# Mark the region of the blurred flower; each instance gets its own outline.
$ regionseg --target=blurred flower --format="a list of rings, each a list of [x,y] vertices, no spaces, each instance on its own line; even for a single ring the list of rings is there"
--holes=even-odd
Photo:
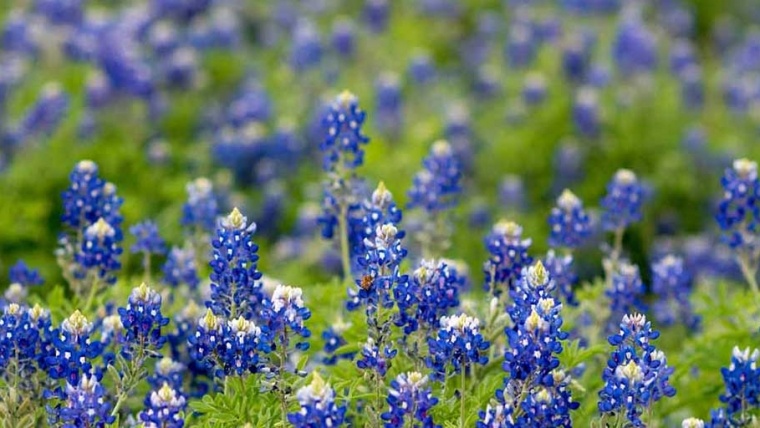
[[[528,250],[531,244],[531,239],[522,239],[522,227],[511,221],[502,220],[495,224],[485,240],[486,247],[490,255],[488,260],[484,263],[483,270],[485,277],[485,288],[497,297],[503,292],[512,289],[521,276],[523,269],[532,263],[532,258],[528,254]]]
[[[602,225],[605,231],[615,231],[623,229],[641,220],[642,216],[642,204],[645,198],[644,189],[633,172],[626,169],[620,169],[615,174],[612,180],[607,184],[607,193],[601,201],[601,206],[603,210],[602,217]]]

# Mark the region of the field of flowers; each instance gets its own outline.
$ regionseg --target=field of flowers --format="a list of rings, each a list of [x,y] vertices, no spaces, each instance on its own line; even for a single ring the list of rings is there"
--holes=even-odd
[[[4,427],[605,427],[760,428],[760,177],[760,29],[760,4],[755,0],[133,0],[13,0],[0,4],[0,354],[0,425]]]

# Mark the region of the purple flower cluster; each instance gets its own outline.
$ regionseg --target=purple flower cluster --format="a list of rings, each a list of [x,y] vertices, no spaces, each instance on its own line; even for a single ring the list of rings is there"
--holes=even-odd
[[[449,316],[443,316],[440,320],[440,327],[435,337],[428,337],[429,356],[426,360],[427,366],[433,370],[433,379],[444,379],[449,375],[449,366],[454,373],[466,372],[476,365],[485,365],[488,361],[487,351],[490,345],[484,338],[480,331],[480,323],[478,319],[470,317],[464,314]]]
[[[504,380],[505,388],[496,392],[497,401],[508,409],[513,409],[510,417],[513,421],[510,426],[543,426],[550,425],[567,427],[571,426],[570,411],[578,408],[579,404],[573,401],[568,387],[570,379],[559,367],[558,355],[562,352],[562,341],[568,338],[568,333],[561,331],[563,320],[560,312],[562,305],[552,295],[554,284],[542,263],[538,262],[525,270],[518,287],[510,293],[515,303],[507,310],[512,321],[512,326],[505,329],[509,347],[506,352],[503,367],[507,374]],[[490,411],[481,414],[481,419],[486,420]]]
[[[303,339],[307,339],[311,336],[311,332],[303,323],[311,317],[311,312],[304,304],[302,297],[302,289],[295,287],[287,286],[279,284],[275,289],[270,299],[264,300],[263,318],[267,321],[269,331],[277,339],[277,346],[282,346],[281,352],[287,352],[289,346],[291,333],[296,335]],[[295,344],[295,348],[301,351],[308,350],[309,343],[304,340]]]
[[[430,409],[438,403],[438,399],[433,396],[431,388],[427,386],[428,378],[417,371],[399,374],[391,383],[388,393],[387,401],[390,407],[388,411],[382,414],[385,428],[401,428],[409,424],[423,428],[434,428],[439,426],[434,423],[432,417],[429,413]]]
[[[612,352],[602,376],[605,384],[599,395],[598,407],[601,414],[625,412],[626,418],[634,427],[647,426],[642,419],[643,412],[662,398],[675,396],[676,390],[668,383],[674,369],[668,366],[665,355],[650,343],[659,337],[659,332],[653,330],[646,317],[640,314],[632,314],[623,316],[619,333],[610,336],[608,342],[617,348]]]
[[[218,205],[211,181],[205,178],[199,178],[187,184],[187,189],[188,197],[187,201],[183,206],[182,226],[203,231],[212,231],[216,224],[216,219],[218,211]]]
[[[642,216],[642,204],[645,198],[644,189],[633,172],[625,169],[620,169],[616,173],[613,179],[607,186],[607,193],[601,201],[601,206],[603,210],[602,217],[602,227],[607,231],[617,231],[625,228],[641,220]]]
[[[48,418],[48,423],[52,426],[77,427],[83,426],[103,428],[115,422],[115,417],[111,415],[111,405],[107,399],[107,392],[100,382],[100,378],[93,374],[85,374],[76,381],[67,383],[65,390],[58,394],[59,403],[47,406]]]
[[[760,182],[758,178],[757,163],[746,159],[738,159],[733,162],[733,167],[726,169],[721,181],[724,193],[718,207],[716,218],[726,240],[731,247],[743,252],[757,252],[756,231],[760,210],[758,203],[758,191],[760,191]]]
[[[157,225],[151,221],[145,221],[132,226],[129,230],[131,234],[135,237],[135,243],[131,246],[130,251],[132,253],[163,254],[166,250],[164,241],[159,234]]]
[[[212,242],[213,252],[213,259],[210,263],[212,270],[210,278],[211,282],[210,308],[218,315],[232,319],[241,315],[246,319],[254,319],[259,316],[264,299],[261,280],[262,274],[257,270],[258,254],[258,247],[252,240],[257,226],[253,223],[248,226],[247,219],[236,207],[227,217],[219,222],[216,235]]]
[[[752,417],[752,412],[760,407],[760,366],[757,365],[760,358],[760,352],[756,349],[752,351],[748,348],[742,350],[734,346],[730,366],[721,370],[725,385],[725,393],[720,396],[720,400],[725,407],[712,411],[711,417],[710,428],[751,426],[757,420]]]
[[[192,359],[213,372],[216,377],[233,376],[243,376],[249,373],[258,373],[262,367],[260,356],[271,351],[271,341],[266,328],[257,326],[253,321],[247,320],[241,316],[236,319],[228,321],[215,315],[209,308],[205,315],[199,320],[195,334],[188,337],[188,342]]]
[[[146,428],[180,428],[184,427],[183,411],[186,406],[186,399],[173,387],[169,383],[164,383],[161,387],[151,392],[145,400],[145,409],[139,415],[139,420],[143,423]]]
[[[314,372],[311,383],[298,390],[296,396],[300,407],[299,411],[287,415],[288,422],[292,424],[297,428],[339,427],[347,424],[346,415],[347,407],[344,405],[338,405],[335,400],[335,392],[320,376],[318,372]]]
[[[161,349],[168,338],[161,334],[161,328],[169,324],[169,319],[161,314],[162,296],[143,282],[139,287],[134,288],[129,297],[126,307],[118,308],[121,323],[125,332],[121,353],[128,360],[134,358],[135,354],[151,354]]]
[[[549,219],[550,232],[549,243],[552,247],[557,247],[571,249],[575,249],[583,245],[587,240],[591,233],[591,228],[590,219],[583,207],[581,200],[570,191],[565,189],[557,200],[557,206],[552,209]]]
[[[512,221],[500,221],[495,225],[485,241],[487,250],[490,254],[488,261],[484,264],[485,282],[486,290],[497,296],[503,292],[512,289],[521,276],[523,269],[530,265],[533,259],[528,254],[528,250],[531,244],[531,239],[522,239],[522,227]]]
[[[398,316],[394,321],[397,326],[403,327],[404,333],[408,335],[420,329],[428,332],[440,325],[440,319],[459,306],[459,296],[464,284],[464,278],[459,275],[455,268],[443,260],[422,260],[419,266],[409,278],[393,289],[393,295],[399,310]]]
[[[652,266],[652,291],[658,297],[652,307],[656,321],[660,324],[666,326],[679,322],[683,324],[693,331],[699,329],[700,317],[695,315],[690,300],[693,287],[692,277],[684,265],[683,259],[668,254]]]
[[[344,91],[330,104],[328,114],[324,117],[323,124],[326,131],[325,138],[322,142],[320,148],[324,154],[324,160],[323,167],[325,171],[333,171],[337,168],[354,169],[362,164],[364,153],[362,147],[370,141],[362,132],[362,126],[365,120],[365,114],[358,105],[358,98],[348,91]]]
[[[430,214],[435,214],[449,209],[456,205],[462,190],[460,181],[462,173],[460,164],[448,142],[442,140],[434,142],[429,155],[423,162],[424,169],[415,175],[412,187],[408,194],[409,201],[408,206],[412,208],[420,207]]]
[[[100,342],[91,340],[92,325],[82,313],[77,310],[70,316],[62,322],[60,327],[52,331],[52,353],[46,358],[45,362],[49,376],[54,380],[63,379],[70,385],[77,385],[83,374],[90,373],[95,359],[101,355],[103,347]]]
[[[618,321],[622,316],[636,311],[645,309],[644,303],[640,299],[645,290],[642,280],[641,280],[638,267],[621,261],[613,273],[611,283],[609,288],[605,290],[605,294],[610,300],[610,308],[609,329],[613,332],[617,327]]]
[[[188,245],[183,248],[177,247],[172,247],[168,253],[166,261],[163,267],[163,282],[173,287],[178,287],[182,284],[186,284],[192,289],[196,289],[200,283],[200,279],[198,275],[198,270],[195,250]]]

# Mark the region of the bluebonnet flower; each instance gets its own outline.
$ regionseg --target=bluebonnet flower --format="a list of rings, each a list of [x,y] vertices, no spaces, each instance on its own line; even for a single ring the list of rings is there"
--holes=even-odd
[[[752,351],[748,348],[742,350],[735,346],[732,353],[730,366],[721,370],[726,389],[724,394],[720,395],[720,400],[725,407],[713,412],[710,427],[718,428],[723,427],[738,427],[751,426],[756,420],[752,415],[753,410],[760,408],[760,367],[757,362],[760,357],[760,351],[756,349]]]
[[[332,326],[328,327],[321,335],[324,342],[324,353],[326,354],[323,360],[324,364],[329,365],[335,365],[339,359],[353,360],[356,354],[351,352],[337,354],[336,351],[341,347],[348,343],[343,336],[343,334],[350,325],[345,323],[341,320],[333,322]]]
[[[407,254],[407,250],[400,244],[403,233],[399,232],[393,223],[387,223],[376,227],[374,236],[365,239],[366,253],[358,261],[362,275],[356,282],[358,289],[355,296],[351,294],[352,300],[349,304],[349,309],[355,309],[359,303],[367,306],[367,314],[376,312],[379,307],[393,307],[393,302],[391,298],[394,286],[399,283],[406,280],[405,276],[400,274],[399,266]]]
[[[317,66],[321,60],[323,53],[322,43],[317,28],[311,21],[304,19],[299,19],[293,30],[293,36],[289,61],[292,68],[297,72],[302,72],[308,70]]]
[[[186,284],[192,289],[196,289],[200,283],[200,279],[198,275],[195,251],[191,246],[185,246],[184,248],[174,247],[168,253],[166,261],[163,267],[163,282],[176,288],[182,284]]]
[[[30,15],[17,9],[10,11],[0,32],[0,44],[5,52],[12,52],[23,55],[35,56],[39,48],[39,43],[34,36],[34,23]]]
[[[39,99],[25,113],[17,127],[12,130],[12,138],[19,144],[39,136],[48,136],[53,133],[65,116],[69,106],[69,98],[57,83],[50,83],[43,87]]]
[[[560,312],[563,305],[551,295],[556,285],[543,265],[540,261],[524,270],[518,286],[510,294],[514,301],[508,310],[513,325],[505,329],[509,346],[506,352],[503,367],[507,374],[505,378],[505,389],[497,391],[497,401],[506,406],[502,411],[502,416],[507,420],[513,419],[511,426],[571,426],[569,412],[577,408],[579,403],[573,402],[569,389],[570,378],[560,369],[558,356],[562,351],[562,341],[568,338],[568,333],[561,330],[563,320]],[[511,415],[508,409],[522,409],[518,414]],[[488,414],[484,413],[482,419]]]
[[[586,80],[591,68],[591,60],[594,44],[594,37],[589,37],[588,33],[573,33],[568,36],[562,47],[562,68],[565,79],[572,83],[582,83]]]
[[[539,73],[531,73],[526,76],[523,86],[522,95],[524,102],[528,105],[537,105],[542,103],[546,97],[547,93],[547,85],[545,77]]]
[[[717,409],[710,410],[710,420],[708,424],[704,424],[708,428],[727,428],[731,427],[730,423],[726,414],[725,409],[721,408]]]
[[[107,390],[100,384],[99,377],[93,374],[85,374],[76,381],[67,383],[66,389],[57,396],[60,400],[56,405],[47,405],[48,421],[52,426],[77,427],[83,426],[103,428],[115,422],[115,417],[111,415],[111,404],[107,400]]]
[[[196,228],[202,231],[212,231],[215,227],[218,208],[217,202],[211,181],[205,178],[199,178],[187,184],[188,199],[183,208],[182,226]]]
[[[620,169],[615,174],[613,178],[607,185],[607,193],[601,201],[601,206],[603,210],[601,222],[605,231],[617,231],[622,230],[634,223],[640,221],[642,217],[642,204],[645,198],[644,189],[642,185],[632,171],[625,169]]]
[[[88,271],[92,271],[100,278],[111,284],[115,283],[116,279],[115,273],[121,268],[121,264],[119,260],[122,250],[119,244],[121,240],[121,233],[111,225],[105,221],[105,219],[101,218],[85,230],[84,237],[79,251],[75,256],[76,261],[82,269],[76,276],[80,279],[84,279]]]
[[[33,269],[27,266],[23,260],[20,260],[9,269],[9,279],[11,284],[19,284],[25,287],[43,285],[44,280],[39,273],[39,269]]]
[[[48,369],[47,358],[54,353],[53,346],[53,331],[51,318],[49,310],[42,308],[39,304],[35,304],[33,307],[27,310],[31,324],[31,327],[37,331],[37,339],[35,355],[35,360],[37,368],[45,371]]]
[[[36,0],[34,5],[35,11],[48,20],[51,24],[64,25],[76,25],[80,23],[84,16],[84,1],[80,0],[61,1],[51,0]]]
[[[700,317],[694,314],[690,301],[693,285],[691,276],[684,265],[683,258],[667,255],[652,265],[652,292],[658,296],[653,306],[654,317],[659,323],[666,326],[674,324],[678,320],[692,330],[696,330],[699,325]]]
[[[517,68],[523,68],[528,66],[533,62],[540,43],[535,36],[534,32],[529,23],[524,21],[516,20],[511,27],[509,32],[504,50],[504,54],[509,66]]]
[[[544,264],[555,284],[557,292],[557,296],[562,298],[564,302],[572,306],[579,305],[575,296],[573,288],[578,281],[578,277],[574,271],[573,262],[573,256],[569,254],[562,256],[556,254],[554,250],[549,250],[543,260]]]
[[[356,38],[355,29],[352,21],[345,19],[339,19],[334,22],[332,29],[332,46],[339,55],[345,57],[353,57],[356,47]]]
[[[241,316],[234,320],[226,321],[222,318],[214,315],[212,311],[208,309],[206,315],[198,321],[196,333],[189,338],[190,351],[192,358],[208,369],[213,369],[216,377],[231,376],[242,376],[248,373],[257,373],[260,369],[260,353],[267,353],[271,350],[269,337],[266,330],[258,326],[252,321],[247,320]]]
[[[427,366],[434,371],[433,375],[435,379],[442,379],[446,377],[449,364],[455,373],[468,370],[474,365],[484,365],[488,362],[487,349],[491,346],[489,342],[485,340],[480,332],[478,319],[470,317],[465,314],[441,317],[440,328],[435,337],[428,338],[428,343],[430,355],[426,361]]]
[[[361,357],[357,362],[357,367],[363,370],[367,370],[377,373],[381,378],[385,376],[390,365],[390,360],[396,356],[398,351],[388,346],[382,346],[382,351],[380,348],[372,337],[369,337],[362,348]]]
[[[400,80],[396,74],[390,73],[384,73],[379,76],[375,82],[375,98],[376,102],[375,109],[375,122],[377,127],[380,131],[394,136],[398,135],[403,124],[403,105]]]
[[[122,355],[127,359],[131,359],[136,355],[142,355],[160,350],[167,339],[161,332],[161,328],[169,324],[169,319],[161,314],[161,307],[162,299],[159,293],[142,283],[139,287],[134,288],[129,297],[126,307],[117,309],[125,332],[125,342],[121,351]]]
[[[144,423],[145,428],[182,428],[184,425],[183,412],[186,405],[185,397],[174,388],[165,382],[159,389],[153,391],[146,397],[145,404],[145,408],[139,415],[139,420]]]
[[[323,167],[325,171],[333,171],[337,168],[353,169],[363,164],[363,154],[362,145],[367,144],[369,140],[362,132],[362,128],[366,115],[359,107],[357,97],[348,91],[344,91],[330,104],[329,109],[322,122],[326,133],[325,139],[321,142],[320,148],[324,155]]]
[[[393,290],[394,298],[399,309],[398,317],[394,321],[397,326],[403,326],[405,334],[409,334],[421,328],[428,331],[439,326],[441,317],[448,314],[450,310],[459,306],[459,296],[464,284],[464,278],[459,275],[455,267],[448,264],[443,260],[422,260],[419,266],[407,281],[402,282]]]
[[[569,190],[565,189],[557,200],[557,206],[552,209],[549,219],[550,231],[549,244],[554,247],[561,247],[570,249],[574,249],[582,246],[589,237],[591,233],[591,228],[590,219],[583,207],[582,201]]]
[[[408,67],[408,73],[413,81],[420,85],[424,85],[434,80],[436,76],[436,71],[435,66],[430,57],[430,56],[425,53],[417,53],[410,59],[410,63]]]
[[[553,188],[561,189],[570,184],[580,181],[584,176],[584,170],[586,157],[580,145],[574,139],[564,139],[557,147],[554,153],[553,164],[553,168],[555,173],[554,184]]]
[[[247,225],[247,219],[236,207],[227,217],[219,222],[216,236],[212,242],[213,252],[213,259],[210,263],[212,270],[210,278],[212,282],[209,306],[216,314],[232,318],[242,315],[246,319],[258,316],[264,298],[260,279],[262,275],[257,268],[258,257],[257,253],[258,247],[253,241],[253,235],[257,229],[255,223]]]
[[[159,234],[157,225],[151,221],[145,221],[132,226],[129,230],[131,234],[135,237],[136,241],[129,250],[134,254],[142,252],[149,254],[161,254],[165,252],[165,243]]]
[[[77,163],[70,175],[70,186],[62,195],[64,212],[62,216],[62,222],[73,230],[80,231],[102,218],[114,228],[118,228],[122,220],[119,210],[123,201],[116,195],[115,186],[106,182],[99,176],[98,167],[93,161],[85,160]]]
[[[363,215],[361,219],[361,230],[359,236],[354,238],[361,243],[361,246],[354,249],[356,254],[361,255],[366,251],[364,244],[364,238],[372,239],[376,234],[378,226],[391,223],[396,225],[400,223],[402,219],[402,212],[393,200],[393,195],[386,187],[384,183],[380,182],[370,197],[361,204],[361,208]],[[403,231],[399,231],[397,234],[400,239],[404,237]]]
[[[646,426],[641,419],[643,412],[661,398],[675,396],[676,390],[668,382],[674,370],[667,365],[665,355],[650,343],[659,336],[659,332],[653,330],[646,317],[640,314],[628,314],[623,317],[618,333],[609,337],[608,342],[617,348],[612,352],[602,376],[605,384],[599,395],[599,410],[601,414],[624,412],[628,421],[635,427],[642,427]]]
[[[681,86],[681,98],[684,106],[688,109],[695,110],[701,108],[704,103],[705,95],[705,86],[703,77],[702,68],[697,65],[691,65],[678,75],[679,82]]]
[[[119,344],[123,343],[125,333],[124,326],[118,313],[106,316],[100,321],[101,339],[101,343],[106,347],[112,343]]]
[[[502,220],[495,224],[492,230],[485,240],[486,248],[490,254],[489,258],[484,264],[483,270],[485,274],[485,288],[498,297],[503,291],[511,289],[519,279],[523,269],[532,263],[532,258],[528,254],[528,250],[531,244],[531,239],[522,239],[522,227],[513,222]]]
[[[163,357],[156,363],[154,373],[146,378],[153,389],[160,389],[163,385],[167,385],[176,390],[181,390],[183,385],[183,377],[184,373],[187,368],[184,364],[176,361],[169,357]]]
[[[33,323],[29,310],[15,303],[10,303],[4,308],[4,312],[0,320],[0,373],[8,380],[8,376],[13,376],[17,382],[23,382],[26,377],[36,370],[35,361],[39,351],[40,332]],[[9,372],[10,360],[15,360],[14,372]]]
[[[409,198],[409,208],[422,207],[427,213],[434,214],[451,208],[457,204],[461,191],[461,169],[459,163],[453,152],[451,145],[447,141],[439,140],[434,143],[430,153],[423,161],[424,169],[415,175],[413,185],[408,194]]]
[[[760,189],[760,183],[757,172],[757,163],[746,159],[738,159],[733,162],[733,167],[726,170],[721,180],[724,193],[718,207],[716,218],[726,240],[731,247],[738,250],[752,252],[757,246],[755,237],[760,209],[758,205],[758,193]]]
[[[277,345],[283,347],[279,352],[287,353],[290,340],[289,333],[295,334],[303,339],[307,339],[311,336],[311,332],[303,323],[311,317],[311,312],[304,304],[302,297],[302,289],[295,287],[287,286],[280,284],[275,288],[271,298],[264,301],[263,317],[267,320],[268,324],[269,330],[275,336],[278,341]],[[303,351],[307,350],[309,346],[308,342],[301,341],[295,344],[296,349]]]
[[[610,323],[609,328],[612,330],[616,329],[618,324],[617,320],[626,314],[632,313],[636,310],[645,310],[644,304],[639,298],[644,294],[645,289],[637,266],[621,261],[612,273],[612,279],[609,288],[605,290],[605,294],[610,300]]]
[[[619,73],[625,76],[630,76],[638,74],[651,72],[657,65],[657,42],[654,35],[648,30],[639,16],[626,16],[624,15],[612,45],[612,55]]]
[[[388,393],[387,401],[390,407],[389,411],[382,414],[385,428],[398,428],[406,426],[409,422],[413,426],[424,428],[431,428],[438,427],[429,412],[434,405],[438,403],[438,399],[433,396],[431,388],[427,386],[428,377],[418,372],[410,372],[401,374],[392,380]]]
[[[287,420],[297,428],[339,427],[347,423],[345,415],[347,409],[345,405],[338,405],[335,401],[335,394],[333,390],[320,376],[318,372],[314,372],[311,383],[299,389],[296,394],[300,407],[299,412],[287,414]]]
[[[208,378],[212,374],[209,370],[209,361],[195,358],[191,337],[195,336],[198,329],[198,322],[202,314],[202,308],[191,299],[186,306],[174,316],[172,324],[176,328],[168,334],[167,340],[169,344],[171,357],[176,363],[186,366],[181,375],[189,377],[186,391],[178,385],[171,385],[177,389],[181,389],[193,397],[202,397],[209,389]],[[156,365],[156,371],[153,377],[157,382],[151,386],[158,388],[162,382],[157,381],[163,379],[171,383],[166,377],[172,378],[172,366],[161,367],[161,360]]]
[[[78,385],[82,373],[90,373],[93,361],[101,355],[103,348],[101,342],[91,341],[90,336],[92,325],[82,313],[77,310],[69,317],[63,321],[60,327],[52,332],[52,344],[54,348],[52,354],[46,358],[45,363],[48,368],[48,374],[53,380],[64,379],[71,385]]]
[[[390,4],[389,0],[366,0],[363,11],[363,18],[369,30],[375,33],[382,33],[387,27],[390,14]]]
[[[705,428],[705,424],[703,420],[695,418],[687,418],[682,421],[682,423],[681,428]]]
[[[494,404],[488,404],[485,410],[481,410],[479,413],[479,419],[476,424],[476,428],[501,428],[515,426],[515,421],[512,415],[514,410],[509,404],[499,403]]]
[[[586,86],[578,89],[574,99],[572,115],[574,124],[577,132],[581,136],[589,138],[594,138],[598,137],[601,131],[601,125],[599,96],[595,88]]]
[[[524,183],[521,177],[517,175],[505,175],[499,185],[499,202],[501,206],[511,211],[522,211],[527,207],[525,189]]]

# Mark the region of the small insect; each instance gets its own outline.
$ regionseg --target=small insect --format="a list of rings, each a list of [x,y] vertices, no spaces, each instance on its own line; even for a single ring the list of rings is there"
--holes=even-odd
[[[363,290],[367,291],[371,289],[373,282],[373,278],[369,275],[363,275],[360,282],[360,286]]]

